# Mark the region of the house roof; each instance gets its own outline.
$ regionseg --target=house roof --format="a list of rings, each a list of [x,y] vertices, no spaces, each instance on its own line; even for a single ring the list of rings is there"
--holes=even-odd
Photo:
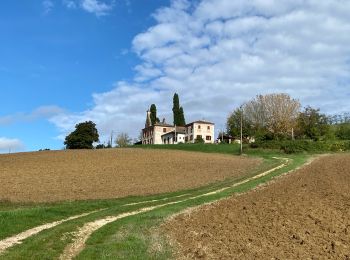
[[[170,124],[164,123],[157,123],[152,126],[158,126],[169,127],[173,127],[175,126]]]
[[[186,127],[182,126],[176,126],[176,131],[179,133],[186,133]]]
[[[192,122],[186,125],[186,127],[195,124],[193,123],[201,124],[205,124],[216,125],[213,123],[208,121],[202,120],[199,120]]]
[[[186,128],[184,127],[178,127],[177,125],[176,129],[176,133],[179,134],[185,134],[186,132]],[[171,131],[166,133],[161,136],[164,136],[170,134],[175,134],[175,130],[173,130]]]
[[[175,127],[173,125],[165,123],[157,123],[148,127],[146,127],[142,130],[146,129],[151,128],[155,126],[166,127]]]

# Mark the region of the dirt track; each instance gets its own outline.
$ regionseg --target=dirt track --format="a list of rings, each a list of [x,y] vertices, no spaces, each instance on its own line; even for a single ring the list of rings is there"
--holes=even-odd
[[[162,150],[120,149],[112,149],[108,150],[80,151],[59,151],[26,153],[6,155],[0,155],[0,200],[8,200],[16,202],[46,202],[68,200],[97,199],[123,197],[130,195],[142,195],[168,192],[200,186],[229,177],[239,177],[245,175],[250,170],[259,165],[261,161],[224,155]]]
[[[169,221],[164,227],[179,250],[177,257],[188,259],[198,258],[209,259],[344,259],[350,259],[350,155],[335,155],[316,160],[310,165],[290,175],[278,179],[275,183],[240,196],[236,196],[214,204],[203,207],[190,213],[182,214]]]

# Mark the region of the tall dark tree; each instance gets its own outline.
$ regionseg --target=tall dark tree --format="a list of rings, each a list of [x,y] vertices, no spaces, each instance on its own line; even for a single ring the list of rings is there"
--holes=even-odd
[[[186,124],[185,121],[184,112],[182,107],[180,107],[180,103],[178,94],[176,92],[173,97],[173,110],[172,108],[173,114],[173,121],[174,125],[180,126],[184,126]]]
[[[159,118],[157,118],[157,109],[155,104],[152,104],[150,108],[151,116],[150,114],[151,120],[152,125],[153,125],[160,122]]]
[[[186,124],[185,118],[184,115],[183,107],[180,107],[179,112],[179,126],[185,126]]]
[[[180,109],[179,101],[179,97],[177,93],[175,93],[173,97],[173,107],[172,112],[173,110],[173,121],[174,125],[179,125],[180,121],[179,115]]]
[[[96,128],[96,124],[91,121],[85,121],[87,122],[80,123],[75,126],[76,129],[65,138],[65,142],[64,143],[66,147],[66,149],[92,149],[93,147],[93,143],[99,141],[99,136],[98,132]]]

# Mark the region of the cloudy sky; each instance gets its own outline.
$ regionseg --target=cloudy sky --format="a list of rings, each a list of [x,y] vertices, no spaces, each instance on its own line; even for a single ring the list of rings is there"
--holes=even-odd
[[[37,150],[41,148],[62,149],[64,136],[71,131],[76,123],[87,120],[96,121],[103,143],[112,130],[115,134],[126,132],[136,138],[144,124],[146,110],[152,102],[157,105],[159,117],[171,122],[172,95],[177,92],[185,112],[187,122],[198,119],[206,119],[216,123],[217,128],[223,128],[228,112],[258,94],[283,92],[299,99],[304,106],[309,105],[320,108],[324,113],[338,113],[350,111],[350,0],[199,0],[195,1],[177,0],[48,0],[21,1],[3,0],[0,9],[0,79],[1,101],[0,120],[0,152]]]

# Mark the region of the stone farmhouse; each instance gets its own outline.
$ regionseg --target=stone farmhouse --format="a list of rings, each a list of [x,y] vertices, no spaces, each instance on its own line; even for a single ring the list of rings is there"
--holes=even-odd
[[[159,123],[152,125],[150,115],[152,114],[148,110],[146,120],[145,127],[142,131],[142,144],[167,144],[190,143],[194,143],[196,139],[201,137],[204,141],[204,143],[214,143],[215,124],[207,121],[201,120],[190,123],[185,126],[176,126],[166,123],[165,120]]]

